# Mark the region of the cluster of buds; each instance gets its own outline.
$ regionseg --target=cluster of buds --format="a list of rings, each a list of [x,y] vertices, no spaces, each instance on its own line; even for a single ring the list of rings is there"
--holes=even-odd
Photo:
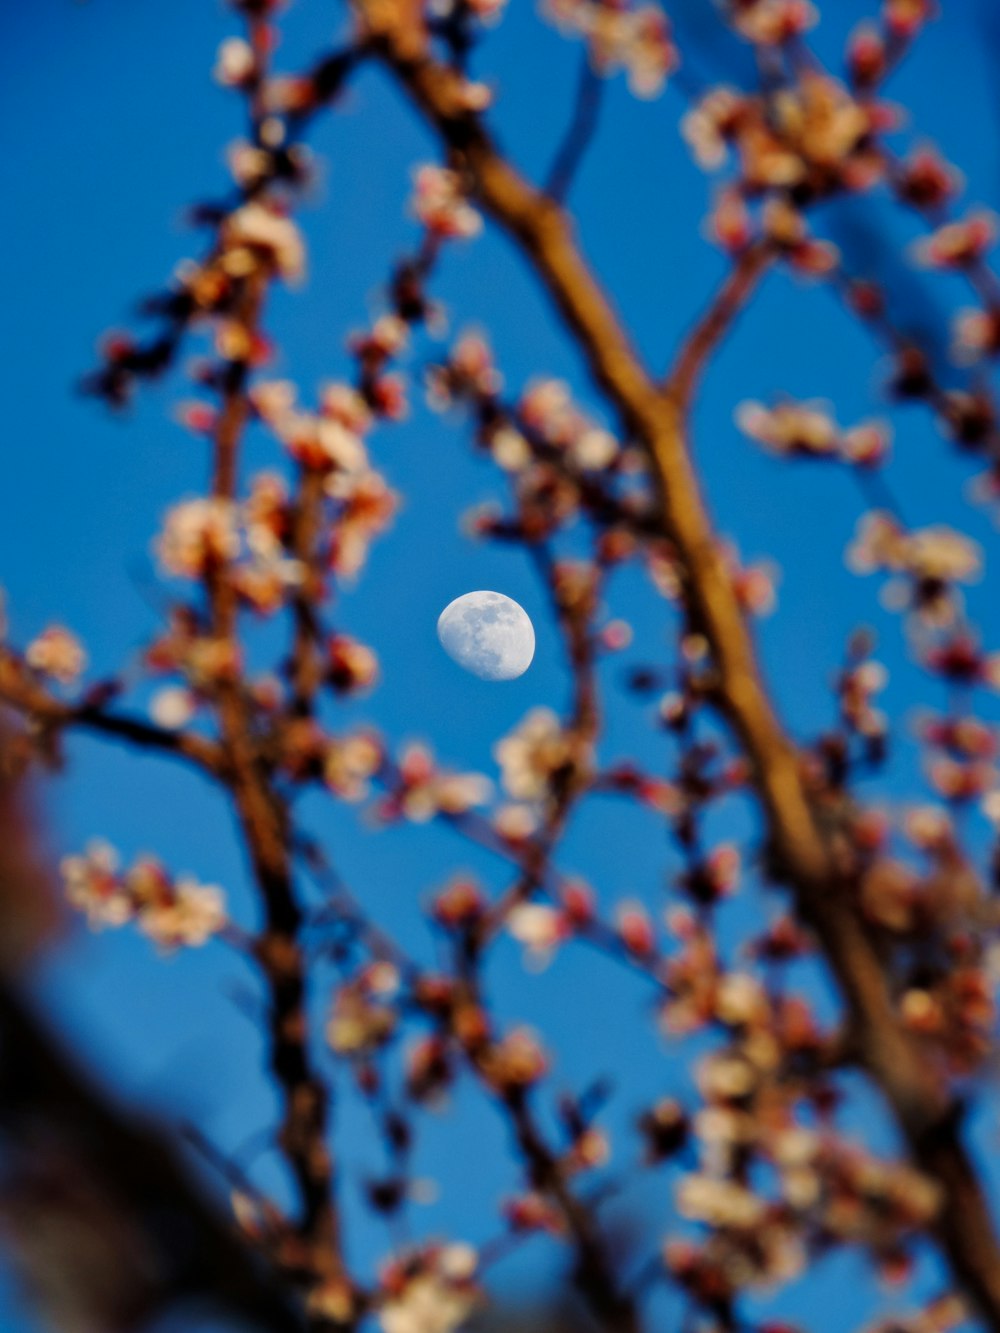
[[[732,973],[719,978],[715,1003],[718,1018],[731,1029],[733,1041],[702,1059],[696,1074],[705,1106],[689,1119],[676,1104],[667,1104],[665,1156],[692,1140],[699,1153],[699,1168],[680,1180],[675,1197],[679,1213],[708,1230],[703,1241],[669,1241],[664,1255],[669,1269],[694,1298],[711,1308],[743,1291],[778,1280],[787,1281],[801,1271],[813,1253],[821,1253],[831,1245],[865,1245],[886,1273],[898,1273],[906,1261],[908,1242],[933,1220],[939,1205],[938,1189],[909,1165],[879,1159],[836,1134],[830,1120],[835,1102],[818,1078],[805,1085],[786,1072],[818,1047],[818,1028],[800,1000],[770,996],[750,974]],[[813,1102],[819,1128],[800,1118],[799,1105],[803,1093]],[[764,1175],[753,1170],[756,1162],[768,1165]]]
[[[881,422],[866,422],[843,431],[822,405],[787,400],[768,407],[755,401],[740,404],[736,416],[737,424],[744,433],[782,458],[833,459],[866,468],[878,467],[888,457],[890,438],[888,427]]]
[[[223,273],[230,279],[242,279],[262,270],[269,276],[277,276],[290,283],[301,282],[305,275],[306,256],[304,243],[297,225],[277,204],[254,200],[245,204],[226,218],[220,231],[221,254],[219,260]]]
[[[575,733],[566,730],[552,711],[545,708],[537,708],[530,711],[515,730],[496,744],[494,753],[501,770],[501,781],[506,792],[517,801],[546,802],[555,791],[586,771],[589,765],[589,750]]]
[[[519,1097],[545,1077],[549,1069],[550,1059],[535,1033],[527,1027],[515,1027],[502,1037],[485,1043],[478,1055],[478,1067],[486,1082],[500,1095],[506,1097]]]
[[[725,8],[727,19],[735,30],[747,40],[759,46],[780,46],[802,35],[814,26],[818,20],[818,12],[811,0],[727,0]]]
[[[908,1164],[880,1160],[861,1148],[845,1143],[831,1142],[822,1146],[813,1163],[819,1177],[819,1197],[823,1202],[821,1218],[824,1230],[834,1241],[866,1244],[878,1256],[885,1256],[891,1273],[904,1255],[905,1240],[931,1222],[939,1210],[941,1193],[933,1183]]]
[[[371,648],[348,635],[337,634],[330,637],[326,644],[326,678],[335,692],[341,695],[354,695],[368,692],[374,685],[378,676],[378,660]]]
[[[926,972],[903,991],[899,1006],[900,1018],[905,1027],[922,1041],[925,1050],[949,1075],[966,1078],[978,1072],[989,1057],[997,1013],[994,995],[995,980],[976,958],[964,957],[956,942],[950,953],[949,966],[930,975]]]
[[[452,773],[438,767],[430,751],[421,744],[409,744],[401,753],[394,772],[387,780],[388,794],[378,803],[377,814],[382,821],[389,822],[401,819],[424,824],[439,815],[446,817],[460,816],[489,801],[493,789],[490,780],[478,773]]]
[[[805,215],[785,197],[769,198],[760,210],[757,224],[743,192],[733,187],[725,187],[717,193],[715,205],[706,222],[705,232],[713,242],[730,255],[739,255],[750,247],[758,230],[760,240],[785,260],[793,271],[806,278],[823,278],[837,271],[840,260],[839,250],[831,242],[817,239],[810,233]]]
[[[494,405],[503,385],[503,378],[496,366],[490,344],[481,333],[468,331],[460,336],[452,348],[445,363],[432,366],[427,374],[427,394],[429,405],[436,410],[446,410],[456,404],[465,402]]]
[[[370,1056],[390,1039],[396,1028],[398,1017],[393,1001],[399,988],[399,975],[395,968],[386,963],[375,963],[365,968],[335,991],[326,1030],[329,1046],[339,1055],[359,1059]]]
[[[598,471],[606,468],[615,461],[620,449],[619,443],[611,433],[594,423],[573,403],[568,386],[564,382],[555,380],[539,380],[528,386],[517,404],[517,414],[525,429],[544,444],[568,457],[575,467],[584,471]]]
[[[823,278],[837,272],[840,262],[840,254],[836,246],[829,241],[816,239],[810,232],[804,213],[785,196],[767,199],[760,212],[760,230],[763,241],[781,256],[796,273],[807,278]],[[749,241],[751,232],[748,220],[742,241],[737,237],[724,238],[716,225],[717,239],[724,249],[739,250]]]
[[[512,479],[516,513],[509,518],[494,506],[481,507],[468,516],[467,525],[472,535],[532,543],[550,539],[559,529],[570,526],[582,511],[594,522],[602,560],[610,564],[635,552],[635,540],[624,541],[628,525],[640,524],[649,508],[648,487],[630,484],[644,478],[645,464],[636,450],[625,446],[574,403],[567,384],[550,378],[532,382],[516,401],[506,405],[501,398],[503,382],[487,340],[479,333],[464,333],[457,341],[445,362],[432,366],[428,374],[428,399],[431,406],[441,411],[459,403],[469,407],[477,426],[476,440]],[[611,534],[615,529],[620,535],[617,544]]]
[[[364,438],[372,423],[372,414],[363,396],[346,384],[328,384],[321,393],[319,411],[314,414],[297,407],[295,386],[286,381],[257,382],[251,391],[250,400],[259,418],[265,422],[295,460],[305,469],[328,473],[356,474],[368,469]]]
[[[410,1048],[407,1059],[407,1089],[415,1101],[432,1104],[440,1100],[453,1080],[451,1049],[463,1052],[474,1072],[487,1089],[509,1102],[519,1101],[548,1074],[550,1059],[536,1034],[527,1026],[515,1026],[502,1035],[497,1034],[487,1011],[447,976],[437,977],[424,974],[415,988],[415,1003],[439,1025],[439,1032]],[[452,931],[467,932],[480,920],[484,906],[477,884],[459,876],[434,900],[434,915]]]
[[[936,793],[947,801],[960,804],[978,800],[997,785],[998,777],[995,765],[998,749],[996,730],[974,716],[945,717],[930,715],[919,719],[916,732],[926,748],[928,778]]]
[[[1000,690],[1000,653],[991,653],[984,651],[975,635],[966,628],[949,628],[935,641],[927,645],[922,655],[923,664],[929,670],[951,684],[965,687],[982,685],[994,690]]]
[[[337,735],[327,733],[315,719],[307,717],[288,717],[276,737],[278,744],[276,758],[283,776],[295,782],[321,781],[335,797],[353,803],[363,801],[370,793],[372,781],[381,774],[386,762],[386,753],[382,738],[374,729],[363,727]]]
[[[349,476],[335,475],[327,481],[327,489],[335,505],[336,519],[330,540],[329,565],[334,573],[347,578],[355,577],[364,564],[373,540],[389,528],[398,508],[399,498],[378,471],[370,470]]]
[[[195,375],[204,385],[219,388],[228,380],[227,367],[254,368],[266,363],[270,349],[247,315],[246,295],[277,279],[296,285],[305,276],[306,252],[301,232],[288,212],[289,196],[309,181],[309,155],[293,136],[294,122],[337,94],[355,61],[351,51],[328,58],[305,77],[286,79],[270,77],[267,68],[275,35],[260,6],[248,23],[248,38],[230,37],[221,44],[214,73],[220,84],[256,101],[259,111],[253,141],[238,140],[229,147],[228,160],[239,191],[235,203],[205,203],[193,211],[194,221],[212,228],[212,242],[205,257],[180,264],[170,288],[145,302],[144,313],[160,319],[162,328],[145,343],[125,334],[113,334],[103,342],[101,367],[86,379],[84,387],[118,407],[129,399],[137,381],[161,375],[172,363],[189,333],[205,328],[212,330],[220,363]],[[209,426],[206,408],[200,412],[203,430]]]
[[[223,576],[231,583],[241,601],[260,615],[274,615],[300,589],[306,577],[306,565],[290,552],[292,511],[285,481],[268,471],[253,478],[245,504],[212,497],[181,502],[169,510],[155,548],[161,566],[167,574],[193,581]],[[340,516],[350,539],[364,551],[372,537],[385,526],[392,512],[391,498],[375,506],[365,503],[352,508],[351,498],[363,493],[376,474],[365,471],[347,478],[337,487],[348,499]]]
[[[855,100],[843,86],[827,75],[809,71],[771,99],[739,93],[725,86],[713,89],[686,115],[681,129],[697,160],[708,171],[724,165],[730,145],[740,161],[739,189],[749,198],[773,190],[779,198],[791,188],[817,197],[837,189],[857,190],[867,188],[882,176],[884,169],[873,143],[876,135],[892,123],[884,108]]]
[[[50,625],[34,638],[25,649],[24,658],[27,665],[42,676],[63,685],[74,685],[87,667],[87,655],[79,639],[66,627],[59,625]]]
[[[408,410],[405,383],[401,375],[388,369],[408,347],[411,325],[426,314],[422,306],[418,310],[402,308],[396,312],[379,315],[368,330],[354,332],[348,339],[348,346],[357,363],[359,390],[367,406],[375,416],[385,420],[398,421],[405,417]]]
[[[191,877],[172,877],[158,861],[147,857],[137,859],[129,869],[121,871],[115,850],[105,843],[92,843],[83,855],[66,856],[60,865],[68,900],[86,915],[89,925],[95,929],[133,922],[163,950],[170,951],[182,946],[200,946],[222,931],[227,922],[222,891],[215,886],[201,884]]]
[[[460,174],[454,170],[432,165],[423,165],[414,172],[415,189],[412,205],[414,215],[433,237],[440,239],[469,239],[479,234],[482,229],[482,217],[468,201]]]
[[[942,525],[908,531],[892,513],[873,510],[862,517],[847,555],[848,566],[856,573],[885,571],[898,576],[886,589],[884,601],[894,609],[909,611],[929,625],[946,625],[953,621],[960,606],[960,596],[956,585],[975,582],[981,574],[981,553],[979,547],[965,535]]]
[[[162,532],[155,543],[155,550],[161,567],[165,573],[187,580],[201,579],[214,570],[226,566],[238,556],[241,547],[237,509],[233,502],[218,498],[198,498],[178,503],[166,513]]]
[[[708,1309],[728,1308],[741,1292],[788,1282],[799,1276],[805,1264],[805,1252],[798,1232],[776,1207],[762,1215],[757,1226],[728,1227],[714,1232],[704,1241],[670,1240],[663,1247],[663,1258],[666,1269],[676,1283],[696,1302]],[[725,1192],[730,1208],[738,1209],[743,1202],[740,1193]],[[712,1211],[726,1211],[716,1198]]]
[[[478,1261],[476,1251],[469,1245],[430,1243],[382,1266],[379,1284],[378,1319],[384,1333],[449,1333],[464,1323],[483,1299],[475,1278]]]
[[[916,246],[915,253],[919,263],[927,267],[938,269],[961,269],[968,268],[980,262],[996,240],[996,218],[985,210],[971,213],[966,219],[944,224]]]
[[[171,729],[183,726],[194,714],[204,699],[212,696],[219,686],[231,683],[238,678],[241,667],[241,651],[229,637],[220,637],[207,632],[192,609],[183,605],[172,607],[167,629],[146,646],[142,660],[145,671],[155,677],[181,676],[183,684],[166,686],[155,694],[150,706],[151,714],[160,725]],[[266,706],[268,690],[262,688],[261,707]]]
[[[660,1011],[660,1019],[665,1031],[673,1035],[685,1035],[705,1027],[714,1019],[716,994],[720,975],[720,966],[713,933],[709,926],[686,911],[675,911],[670,914],[669,923],[680,947],[670,956],[665,977],[669,993]]]
[[[888,673],[883,664],[869,656],[867,639],[860,636],[852,648],[847,664],[836,678],[835,687],[841,723],[848,736],[858,736],[865,742],[867,757],[874,759],[880,757],[888,727],[887,716],[874,702],[888,684]]]
[[[593,68],[606,77],[620,69],[625,72],[630,90],[639,98],[657,97],[680,62],[678,52],[673,42],[669,20],[656,3],[636,4],[631,0],[609,5],[600,0],[544,0],[543,13],[564,33],[581,37],[586,41]]]

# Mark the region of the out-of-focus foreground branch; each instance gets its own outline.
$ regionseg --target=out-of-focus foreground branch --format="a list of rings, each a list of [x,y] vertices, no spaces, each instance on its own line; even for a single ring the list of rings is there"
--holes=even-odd
[[[53,1328],[95,1333],[137,1328],[180,1303],[197,1303],[236,1318],[244,1326],[284,1333],[301,1325],[287,1290],[240,1240],[203,1191],[163,1132],[114,1104],[73,1062],[22,993],[22,975],[55,922],[46,876],[32,845],[30,825],[7,772],[0,775],[0,1229],[19,1276]]]

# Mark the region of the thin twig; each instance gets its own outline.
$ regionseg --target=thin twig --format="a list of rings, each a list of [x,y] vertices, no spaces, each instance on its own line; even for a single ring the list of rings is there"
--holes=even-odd
[[[747,303],[757,284],[775,258],[774,248],[765,241],[757,240],[742,250],[708,309],[685,339],[675,362],[665,379],[666,390],[677,402],[681,410],[685,411],[694,398],[700,378],[710,358]]]
[[[565,203],[587,150],[597,130],[603,90],[603,81],[594,69],[587,51],[581,58],[580,73],[572,119],[558,148],[546,179],[545,192],[558,203]]]

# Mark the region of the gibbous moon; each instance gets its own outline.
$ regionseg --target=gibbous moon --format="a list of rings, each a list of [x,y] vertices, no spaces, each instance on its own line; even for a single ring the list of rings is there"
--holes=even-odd
[[[437,625],[438,638],[448,655],[462,667],[484,680],[498,681],[515,679],[524,673],[532,661],[535,645],[534,630],[529,617],[519,604],[503,594],[482,590],[467,593],[452,601],[440,615]]]

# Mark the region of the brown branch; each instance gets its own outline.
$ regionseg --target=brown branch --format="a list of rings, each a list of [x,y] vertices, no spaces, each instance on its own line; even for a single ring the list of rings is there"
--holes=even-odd
[[[574,1283],[593,1314],[610,1333],[639,1333],[641,1322],[638,1306],[632,1295],[618,1284],[611,1250],[597,1222],[592,1206],[577,1196],[569,1182],[564,1160],[550,1147],[530,1106],[530,1090],[523,1086],[497,1087],[491,1072],[489,1060],[490,1043],[475,1040],[458,1042],[471,1070],[486,1090],[496,1094],[496,1104],[507,1122],[519,1150],[530,1186],[546,1196],[558,1212],[575,1252]],[[470,954],[459,944],[455,1008],[485,1013],[477,966],[479,955],[474,945]],[[451,1030],[446,1023],[445,1035]]]
[[[954,1101],[901,1029],[880,955],[853,902],[852,886],[837,863],[817,821],[795,749],[776,717],[758,668],[751,638],[731,583],[688,451],[683,416],[676,400],[652,383],[575,243],[568,217],[513,169],[496,148],[479,117],[464,108],[460,77],[432,58],[425,39],[400,23],[396,0],[354,0],[375,52],[401,83],[424,118],[434,126],[483,207],[515,241],[560,310],[597,383],[648,452],[660,490],[664,531],[679,555],[692,617],[711,645],[716,669],[716,700],[752,763],[768,826],[774,872],[793,888],[802,917],[812,926],[842,992],[864,1062],[889,1103],[915,1161],[936,1180],[944,1200],[936,1232],[955,1275],[991,1329],[1000,1330],[1000,1250],[983,1193],[964,1150]]]
[[[300,475],[299,488],[292,514],[288,552],[302,565],[303,579],[293,598],[294,639],[288,670],[292,688],[291,709],[296,716],[307,716],[312,710],[313,700],[322,680],[323,666],[320,648],[322,633],[315,610],[322,579],[316,567],[317,557],[316,547],[323,519],[324,475],[319,469],[304,468]]]
[[[249,708],[240,681],[223,679],[215,692],[222,743],[185,731],[169,731],[132,716],[111,712],[100,701],[64,702],[48,691],[18,655],[0,647],[0,702],[47,728],[81,727],[121,739],[138,747],[188,758],[220,780],[232,793],[266,911],[267,928],[257,947],[257,956],[267,978],[271,995],[271,1063],[285,1100],[280,1142],[297,1183],[302,1210],[301,1232],[308,1251],[307,1267],[315,1280],[341,1273],[338,1228],[332,1197],[332,1166],[326,1144],[327,1092],[309,1061],[305,1012],[305,964],[297,940],[301,917],[295,898],[288,845],[286,812],[275,796],[256,751]],[[216,498],[232,500],[236,495],[239,443],[249,412],[246,363],[238,360],[228,365],[216,434],[212,493]],[[212,634],[235,645],[238,607],[237,592],[224,565],[217,565],[206,576]],[[250,330],[256,325],[267,279],[262,270],[247,280],[236,317]],[[305,484],[302,505],[313,505]]]
[[[686,411],[693,399],[701,376],[711,356],[745,307],[757,284],[773,261],[775,254],[773,247],[763,240],[757,240],[743,249],[708,309],[685,339],[675,362],[666,379],[666,391],[673,397],[682,411]]]
[[[550,553],[543,543],[532,546],[532,554],[543,582],[550,592],[554,612],[563,641],[574,684],[573,710],[563,729],[574,747],[574,757],[551,799],[542,827],[530,843],[520,862],[520,874],[485,915],[477,934],[477,946],[482,947],[502,928],[516,906],[530,899],[550,875],[552,859],[578,800],[589,790],[587,759],[598,738],[601,720],[595,666],[595,653],[589,616],[567,607],[560,600],[556,586],[556,575]]]
[[[139,748],[170,754],[187,759],[214,775],[221,774],[224,761],[222,751],[216,742],[190,731],[161,728],[135,716],[110,711],[103,703],[85,700],[73,703],[62,700],[48,690],[20,656],[12,650],[0,647],[0,702],[21,715],[54,730],[77,728],[101,733],[130,743]]]
[[[569,1188],[559,1159],[553,1154],[541,1133],[523,1095],[512,1095],[502,1099],[518,1144],[530,1173],[537,1184],[556,1204],[574,1241],[577,1252],[577,1267],[574,1276],[578,1289],[602,1323],[616,1333],[635,1333],[641,1326],[634,1299],[618,1287],[606,1244],[587,1206]]]
[[[573,1192],[559,1156],[549,1146],[532,1113],[524,1088],[497,1096],[497,1105],[508,1121],[532,1183],[550,1198],[562,1217],[576,1251],[575,1279],[583,1297],[606,1326],[621,1333],[632,1333],[640,1327],[634,1303],[617,1286],[610,1258],[590,1207]],[[327,895],[326,905],[337,919],[354,924],[359,938],[373,958],[385,959],[396,966],[412,987],[418,1005],[428,976],[400,947],[365,915],[357,901],[330,867],[320,846],[312,839],[300,834],[295,845]],[[462,1002],[478,1010],[482,1005],[474,963],[479,954],[480,941],[476,941],[458,984]],[[496,1092],[478,1046],[467,1047],[459,1043],[471,1070],[487,1091]],[[426,1012],[440,1024],[443,1015],[433,1002]],[[446,1038],[454,1034],[446,1021],[442,1031]]]
[[[306,963],[299,940],[302,917],[293,882],[288,812],[274,790],[257,745],[250,706],[239,681],[225,678],[217,686],[216,701],[220,730],[228,765],[230,789],[265,910],[266,928],[255,949],[270,989],[270,1064],[284,1102],[278,1141],[296,1183],[300,1206],[299,1231],[305,1250],[304,1267],[309,1285],[343,1277],[338,1217],[333,1194],[334,1168],[327,1141],[328,1091],[313,1065],[308,1046],[309,1028],[306,1007]],[[239,444],[250,411],[246,388],[248,365],[240,361],[231,365],[214,438],[215,456],[212,493],[217,499],[234,500],[237,491]],[[238,595],[224,563],[209,568],[206,579],[212,634],[235,645],[237,638]],[[267,283],[267,272],[259,270],[246,280],[236,316],[249,334],[256,332]]]

